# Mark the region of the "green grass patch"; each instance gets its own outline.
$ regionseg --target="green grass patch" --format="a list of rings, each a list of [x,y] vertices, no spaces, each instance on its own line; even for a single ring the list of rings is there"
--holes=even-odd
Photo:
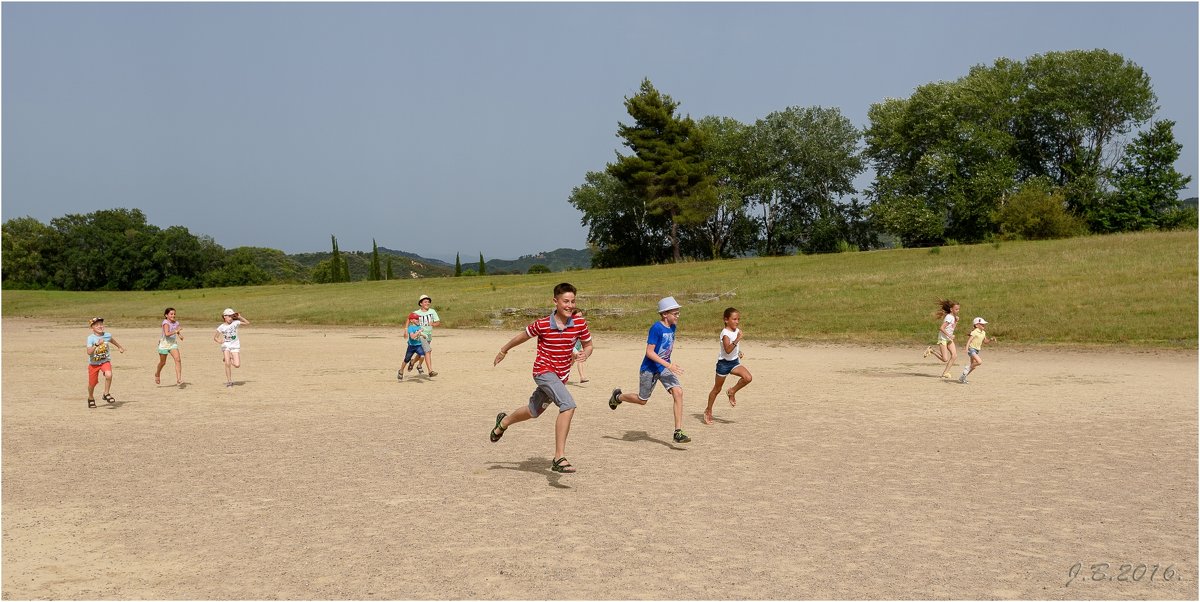
[[[579,301],[596,331],[641,333],[656,319],[655,304],[661,296],[674,295],[684,306],[679,329],[683,336],[717,336],[725,306],[741,309],[747,337],[883,345],[932,343],[936,334],[935,300],[944,296],[960,301],[965,320],[981,314],[991,322],[990,334],[1011,345],[1124,346],[1158,348],[1197,348],[1197,232],[1187,231],[1093,236],[1062,240],[950,246],[937,249],[909,249],[827,255],[758,258],[541,274],[247,287],[149,292],[87,292],[3,291],[2,308],[4,317],[24,316],[84,326],[89,316],[103,315],[114,329],[157,325],[166,306],[175,307],[186,327],[216,327],[221,310],[230,305],[262,324],[401,326],[421,293],[431,295],[446,327],[513,329],[550,310],[553,285],[566,279],[580,289]]]

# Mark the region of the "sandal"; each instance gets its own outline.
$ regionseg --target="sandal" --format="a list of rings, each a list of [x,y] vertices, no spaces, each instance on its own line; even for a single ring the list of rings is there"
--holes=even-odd
[[[575,467],[569,463],[565,456],[552,461],[552,471],[560,473],[575,473],[576,471]]]
[[[499,441],[507,427],[501,426],[502,419],[506,417],[506,413],[502,412],[497,415],[495,425],[490,434],[490,440],[492,443]],[[499,433],[496,433],[498,429]]]
[[[87,400],[88,408],[97,408],[96,403],[94,399],[89,399]]]
[[[116,402],[115,398],[110,394],[105,393],[102,397],[103,400],[110,404],[112,404]]]
[[[434,377],[438,375],[439,374],[435,371],[432,371],[432,369],[429,373],[429,377]]]

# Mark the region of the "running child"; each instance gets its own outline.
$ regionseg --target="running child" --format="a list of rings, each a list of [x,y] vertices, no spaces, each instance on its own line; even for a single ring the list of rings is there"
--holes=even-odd
[[[402,380],[406,365],[409,372],[411,372],[415,363],[425,356],[425,352],[422,343],[422,328],[419,323],[420,317],[415,313],[410,313],[408,317],[408,325],[406,331],[407,348],[401,368],[397,372],[397,380]]]
[[[89,358],[89,373],[87,407],[95,408],[94,390],[99,381],[100,373],[105,377],[104,391],[102,399],[111,405],[116,401],[110,393],[112,378],[112,367],[110,361],[110,344],[117,347],[122,354],[126,349],[109,333],[105,332],[104,317],[95,317],[90,320],[90,327],[92,332],[87,339],[86,351]]]
[[[419,316],[422,332],[422,341],[424,353],[423,359],[418,362],[417,368],[419,373],[421,372],[420,363],[423,363],[428,368],[430,377],[434,377],[438,374],[434,369],[432,362],[432,340],[433,328],[441,325],[440,318],[436,310],[431,308],[431,298],[427,295],[420,295],[418,303],[419,309],[414,312]]]
[[[573,367],[578,369],[581,384],[589,381],[584,372],[584,361],[580,357],[582,353],[582,341],[576,340],[572,355]],[[583,316],[583,311],[577,308],[573,312],[572,316]]]
[[[586,361],[593,351],[592,338],[584,317],[572,315],[575,305],[576,287],[566,282],[557,285],[553,290],[554,311],[548,317],[537,320],[502,346],[492,365],[498,365],[512,348],[533,338],[537,338],[537,350],[532,372],[536,387],[527,403],[508,414],[502,412],[497,415],[495,425],[489,434],[491,442],[498,442],[506,430],[514,424],[540,416],[550,403],[557,405],[559,410],[555,425],[555,451],[550,470],[560,473],[573,473],[577,470],[565,457],[565,445],[576,405],[565,385],[570,376],[573,346],[576,340],[582,341],[581,361]]]
[[[716,365],[716,373],[714,385],[708,396],[708,402],[703,419],[706,424],[713,424],[713,408],[715,400],[728,376],[732,374],[739,377],[739,382],[726,391],[730,405],[736,407],[737,402],[735,396],[737,392],[752,382],[753,378],[747,367],[741,365],[742,354],[740,350],[740,344],[743,334],[739,327],[740,323],[740,312],[731,306],[725,310],[723,315],[724,327],[720,335],[720,349]]]
[[[955,328],[957,323],[960,307],[957,302],[942,298],[938,302],[939,308],[936,315],[942,320],[938,333],[937,348],[935,349],[931,346],[927,347],[923,357],[928,357],[931,353],[940,361],[946,364],[941,378],[950,378],[953,364],[957,357],[955,341]]]
[[[217,327],[213,340],[221,346],[226,377],[225,387],[233,387],[232,374],[232,368],[240,368],[240,340],[238,336],[238,329],[240,325],[250,325],[249,321],[240,314],[231,308],[226,308],[222,313],[223,323]]]
[[[969,358],[969,363],[964,369],[958,381],[963,384],[968,384],[967,378],[969,374],[983,363],[981,357],[981,348],[984,342],[995,342],[995,337],[986,337],[986,325],[989,323],[981,317],[976,317],[973,321],[974,328],[969,336],[967,344],[967,351]]]
[[[176,318],[176,309],[167,307],[164,313],[164,318],[160,326],[161,334],[158,346],[159,361],[155,374],[155,383],[160,385],[160,375],[166,363],[168,355],[173,358],[177,380],[176,384],[180,386],[183,382],[181,376],[181,361],[178,342],[183,341],[182,328]]]
[[[671,362],[671,358],[680,311],[680,306],[673,297],[665,297],[658,302],[658,310],[661,319],[651,326],[648,333],[647,343],[639,374],[639,390],[638,394],[622,393],[621,389],[614,389],[609,401],[609,408],[615,410],[623,401],[645,406],[653,391],[655,383],[660,382],[673,398],[674,406],[674,425],[673,442],[678,443],[687,443],[691,440],[682,430],[682,414],[683,392],[678,376],[683,374],[683,368]]]

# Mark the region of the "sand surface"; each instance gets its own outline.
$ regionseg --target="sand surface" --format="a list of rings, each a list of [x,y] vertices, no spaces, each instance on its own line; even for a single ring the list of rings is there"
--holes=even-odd
[[[155,326],[112,323],[108,328],[130,352],[114,354],[116,404],[86,408],[86,327],[68,328],[22,319],[2,320],[3,599],[852,599],[875,598],[1197,599],[1197,354],[1193,352],[1052,352],[987,346],[984,366],[964,385],[939,379],[940,368],[917,349],[816,346],[744,339],[745,363],[756,377],[733,409],[719,397],[714,425],[700,422],[716,356],[715,340],[681,340],[674,359],[685,368],[684,427],[694,442],[673,444],[670,396],[658,389],[646,407],[605,405],[613,386],[635,391],[644,338],[598,333],[586,384],[568,386],[579,404],[566,451],[578,474],[552,474],[553,415],[516,425],[495,445],[486,436],[496,414],[526,403],[535,343],[516,348],[498,368],[491,359],[514,331],[439,330],[434,340],[436,378],[395,379],[403,348],[400,329],[243,327],[243,366],[228,389],[209,325],[188,324],[185,315],[184,386],[176,388],[171,362],[155,386]]]

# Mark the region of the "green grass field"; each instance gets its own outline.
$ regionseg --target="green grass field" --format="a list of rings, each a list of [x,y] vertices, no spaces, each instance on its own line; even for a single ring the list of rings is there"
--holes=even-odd
[[[216,328],[222,308],[232,305],[256,323],[310,325],[379,325],[398,329],[422,292],[431,295],[445,327],[517,329],[537,313],[549,313],[552,286],[566,279],[580,289],[579,306],[587,310],[594,331],[642,333],[655,318],[654,305],[661,296],[674,295],[684,306],[679,328],[682,336],[717,336],[724,307],[734,306],[743,312],[742,327],[750,338],[889,345],[932,343],[936,333],[935,300],[945,296],[961,302],[963,319],[984,315],[1001,344],[1016,346],[1115,346],[1193,349],[1197,347],[1197,231],[1081,237],[1073,239],[773,258],[757,258],[546,274],[249,287],[149,292],[85,292],[3,291],[3,317],[23,316],[79,325],[82,332],[90,315],[105,316],[112,330],[158,326],[164,307],[175,306],[182,323],[193,328]]]

